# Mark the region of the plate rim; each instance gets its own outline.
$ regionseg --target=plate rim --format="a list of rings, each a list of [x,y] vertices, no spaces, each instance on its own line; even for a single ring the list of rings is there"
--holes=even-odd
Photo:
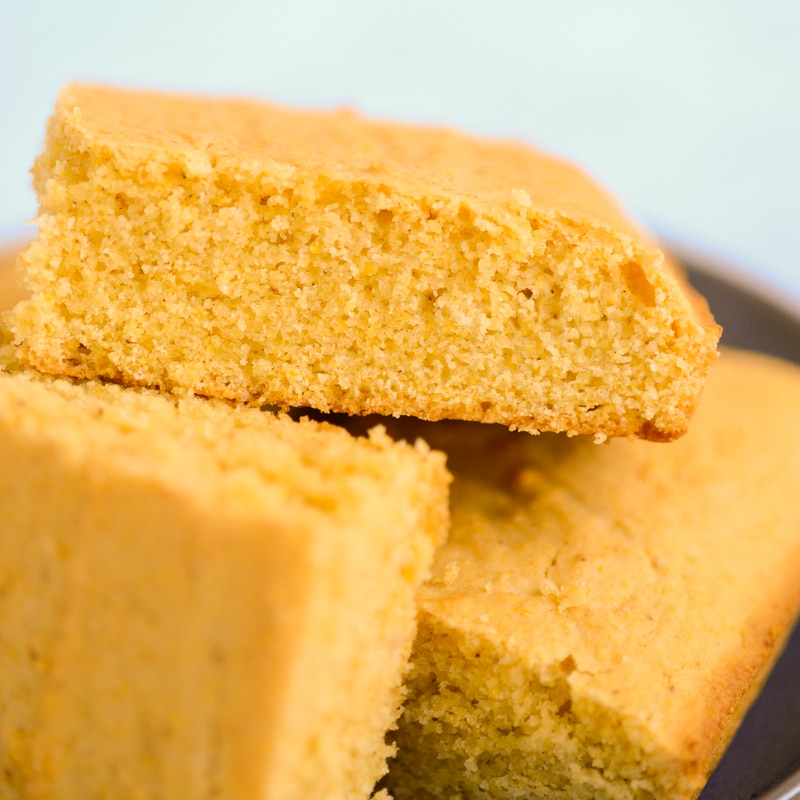
[[[693,270],[701,272],[759,299],[794,319],[800,324],[800,299],[788,292],[782,291],[777,285],[729,259],[715,254],[704,249],[667,236],[659,240],[665,252],[683,264],[688,266]]]

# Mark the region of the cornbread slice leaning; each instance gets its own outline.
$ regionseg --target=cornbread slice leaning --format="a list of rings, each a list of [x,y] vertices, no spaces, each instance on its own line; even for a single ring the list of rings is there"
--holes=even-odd
[[[167,397],[143,390],[42,379],[26,372],[0,374],[0,798],[59,800],[113,798],[269,800],[368,798],[386,768],[385,733],[399,714],[401,680],[415,628],[414,594],[447,527],[446,476],[440,455],[393,445],[384,435],[360,443],[341,430],[199,399]]]
[[[800,469],[800,368],[762,356],[725,351],[714,373],[688,436],[666,448],[642,442],[616,441],[606,446],[555,436],[532,437],[469,424],[410,426],[404,431],[445,449],[454,475],[451,537],[435,558],[434,574],[420,592],[420,625],[388,788],[397,800],[428,798],[574,800],[685,800],[699,793],[786,640],[800,605],[800,508],[797,503]]]
[[[33,299],[19,306],[11,321],[25,363],[47,372],[196,392],[235,400],[366,414],[370,412],[497,422],[521,429],[670,439],[684,433],[715,354],[719,328],[664,255],[625,218],[615,201],[573,166],[518,144],[484,141],[446,130],[371,122],[349,112],[294,111],[254,101],[210,99],[78,85],[63,90],[48,128],[46,147],[33,172],[40,201],[39,238],[22,260]]]

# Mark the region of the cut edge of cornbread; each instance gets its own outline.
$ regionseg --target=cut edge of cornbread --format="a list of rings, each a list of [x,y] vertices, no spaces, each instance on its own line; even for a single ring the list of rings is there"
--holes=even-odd
[[[447,477],[442,457],[421,446],[399,448],[379,432],[366,444],[334,428],[207,400],[37,376],[14,362],[5,347],[5,371],[0,371],[0,424],[5,448],[0,467],[0,694],[0,795],[14,797],[135,796],[161,798],[257,796],[266,798],[369,797],[392,749],[383,739],[399,713],[401,682],[415,627],[414,591],[429,569],[433,550],[447,532]]]
[[[785,647],[793,627],[786,623],[776,639],[768,641],[762,654],[742,674],[744,691],[720,693],[718,708],[726,711],[724,719],[708,728],[705,739],[694,743],[696,755],[662,745],[640,717],[619,715],[606,698],[596,699],[571,683],[576,664],[570,655],[552,663],[533,665],[497,649],[491,641],[442,624],[436,615],[421,609],[411,670],[406,681],[407,701],[399,731],[391,737],[400,756],[390,763],[390,775],[386,782],[396,800],[431,800],[456,796],[465,800],[486,796],[500,799],[537,797],[564,800],[673,800],[693,800],[700,794]],[[498,685],[515,688],[510,696],[495,691]],[[479,675],[474,667],[478,660],[486,672]]]
[[[360,414],[375,413],[498,422],[513,428],[668,440],[684,434],[715,356],[719,332],[702,300],[687,287],[677,268],[625,218],[615,202],[575,167],[519,144],[479,140],[453,131],[366,121],[351,112],[298,112],[254,101],[206,99],[75,85],[61,93],[33,174],[40,201],[39,238],[20,259],[32,297],[16,308],[10,322],[26,364],[48,372],[190,391],[242,401]]]

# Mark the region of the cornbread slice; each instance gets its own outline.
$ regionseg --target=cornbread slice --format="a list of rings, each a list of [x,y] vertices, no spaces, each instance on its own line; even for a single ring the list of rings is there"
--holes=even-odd
[[[684,433],[715,353],[719,329],[661,252],[628,222],[614,201],[573,166],[518,144],[484,141],[446,130],[365,121],[351,112],[298,112],[254,101],[222,100],[76,85],[61,93],[33,174],[40,201],[39,238],[22,260],[34,298],[18,307],[11,324],[26,364],[48,372],[196,392],[236,400],[364,414],[369,412],[496,422],[522,429],[670,439]]]
[[[369,798],[390,750],[383,737],[399,713],[401,680],[415,628],[414,595],[447,524],[446,475],[440,455],[393,444],[384,435],[360,443],[341,430],[194,398],[183,399],[109,385],[78,385],[18,372],[0,374],[0,789],[3,800],[123,798],[266,800]]]
[[[397,737],[398,757],[391,767],[388,785],[395,798],[586,800],[683,800],[699,793],[786,640],[800,604],[800,416],[800,368],[762,356],[726,351],[712,377],[688,436],[666,448],[620,440],[604,446],[558,436],[530,437],[487,426],[450,425],[409,426],[406,431],[446,450],[454,476],[451,537],[435,558],[434,574],[420,592],[420,627],[412,658],[406,706]]]

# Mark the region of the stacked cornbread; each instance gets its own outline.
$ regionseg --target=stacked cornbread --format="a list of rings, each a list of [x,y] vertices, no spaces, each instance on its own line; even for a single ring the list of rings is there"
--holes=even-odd
[[[0,475],[0,638],[0,766],[0,796],[13,797],[368,798],[398,748],[385,788],[398,798],[695,798],[780,648],[800,603],[790,579],[800,559],[798,517],[787,513],[800,462],[784,400],[800,391],[796,370],[756,358],[725,355],[687,437],[667,446],[639,440],[594,444],[615,435],[667,441],[685,433],[715,358],[719,328],[673,264],[623,216],[614,201],[575,168],[519,145],[480,141],[453,132],[368,122],[351,113],[296,112],[250,101],[221,101],[75,85],[60,96],[34,176],[40,198],[39,237],[19,259],[29,296],[9,316],[10,340],[0,378],[0,425],[12,449]],[[375,412],[421,418],[392,428],[398,439],[429,438],[435,445],[395,443],[379,430],[364,441],[339,428],[273,414],[300,405],[361,415]],[[394,734],[402,677],[415,628],[415,593],[420,623],[400,730]],[[733,388],[741,382],[770,388],[763,427],[751,426],[755,400]],[[455,476],[449,526],[442,449]]]
[[[446,453],[455,479],[451,492],[452,526],[448,543],[438,550],[432,576],[419,593],[420,625],[389,785],[396,800],[436,797],[566,800],[696,798],[783,645],[800,606],[800,516],[795,495],[800,481],[800,367],[759,355],[724,350],[687,436],[667,447],[620,439],[600,448],[585,439],[544,434],[536,438],[492,426],[395,421],[389,433],[412,440],[420,436]]]

